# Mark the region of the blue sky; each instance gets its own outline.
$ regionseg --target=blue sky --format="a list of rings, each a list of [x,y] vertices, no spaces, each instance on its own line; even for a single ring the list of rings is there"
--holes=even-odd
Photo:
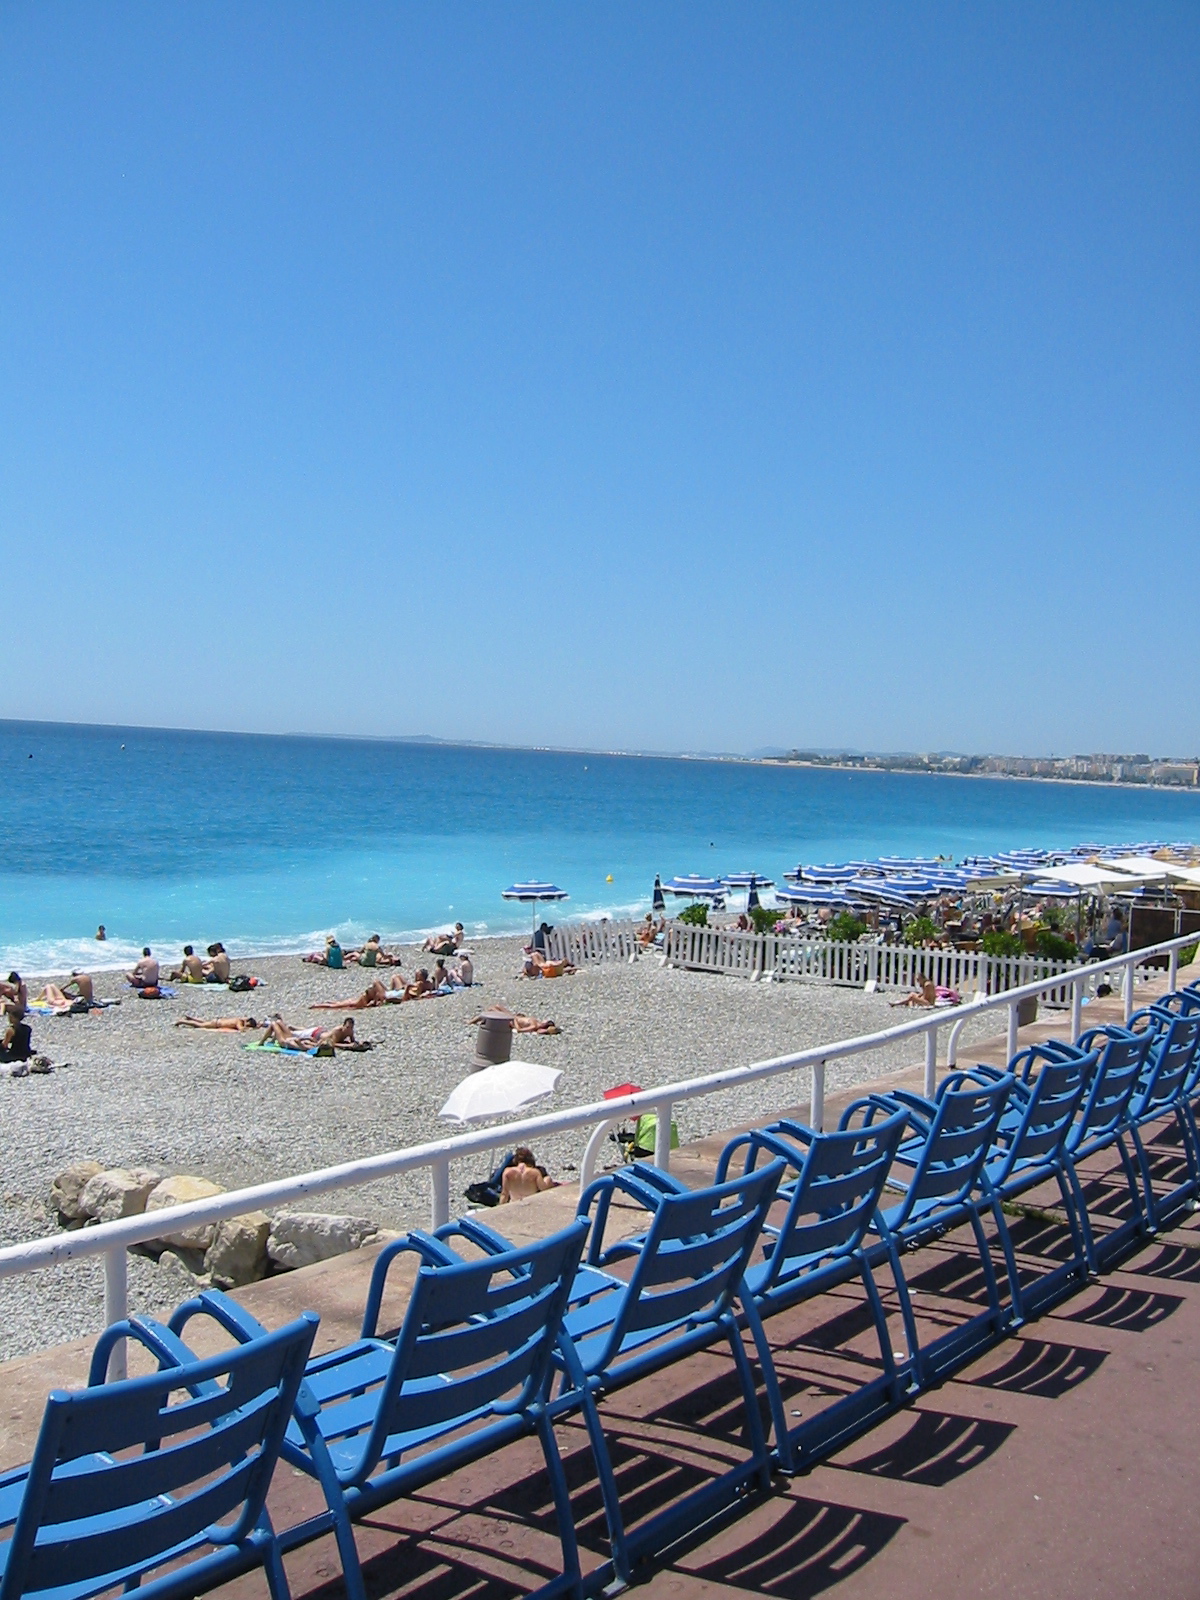
[[[1200,13],[1194,5],[706,5],[4,5],[0,20],[0,549],[5,572],[0,658],[5,715],[252,729],[409,734],[602,747],[745,750],[766,746],[1195,752],[1200,503]]]

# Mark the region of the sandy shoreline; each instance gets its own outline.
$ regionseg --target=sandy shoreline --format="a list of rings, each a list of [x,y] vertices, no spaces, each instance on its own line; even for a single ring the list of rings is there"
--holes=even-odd
[[[234,962],[234,970],[258,973],[265,986],[246,994],[183,986],[176,1000],[140,1001],[112,973],[96,975],[97,995],[121,997],[121,1005],[87,1017],[33,1018],[35,1047],[57,1063],[51,1075],[0,1079],[7,1153],[0,1211],[0,1243],[34,1238],[55,1230],[46,1199],[54,1173],[79,1158],[198,1174],[231,1189],[429,1140],[456,1130],[436,1115],[447,1094],[468,1073],[475,1035],[468,1022],[483,1005],[498,1002],[558,1021],[560,1036],[520,1036],[513,1054],[564,1069],[556,1093],[530,1111],[562,1109],[598,1098],[604,1089],[628,1079],[648,1087],[876,1030],[899,1020],[883,996],[804,984],[763,984],[663,968],[656,957],[595,966],[554,981],[517,979],[521,937],[473,942],[482,987],[446,998],[355,1013],[357,1031],[377,1048],[331,1061],[244,1051],[240,1037],[174,1027],[182,1014],[264,1016],[277,1011],[298,1025],[338,1015],[308,1010],[313,1001],[355,995],[366,982],[354,969],[334,973],[287,956]],[[0,1359],[99,1327],[102,1296],[99,1264],[82,1263],[0,1282]],[[678,1109],[681,1138],[694,1138],[807,1099],[810,1075],[806,1072],[725,1092]],[[428,1224],[428,1177],[421,1173],[325,1196],[311,1208],[364,1215],[392,1228]],[[144,1311],[174,1305],[190,1287],[149,1261],[131,1258],[131,1305]],[[909,1042],[829,1069],[830,1086],[865,1080],[914,1061],[921,1052]],[[587,1138],[574,1132],[544,1142],[537,1153],[560,1177],[572,1175]],[[460,1206],[465,1184],[484,1175],[478,1159],[452,1168],[452,1202]],[[985,1016],[968,1025],[967,1038],[997,1032],[996,1020]],[[409,949],[402,954],[405,972],[430,960]]]

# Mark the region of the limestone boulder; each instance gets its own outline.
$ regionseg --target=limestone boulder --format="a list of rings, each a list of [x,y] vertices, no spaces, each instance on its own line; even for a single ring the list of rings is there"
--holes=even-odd
[[[306,1213],[279,1213],[274,1218],[268,1243],[268,1256],[277,1267],[289,1270],[311,1265],[357,1249],[377,1235],[376,1223],[362,1217]]]
[[[64,1223],[80,1223],[84,1217],[79,1204],[82,1192],[89,1180],[104,1170],[102,1163],[96,1160],[85,1160],[76,1163],[56,1175],[51,1185],[49,1197],[50,1206]]]
[[[78,1198],[79,1213],[89,1221],[106,1222],[141,1213],[145,1210],[149,1196],[160,1181],[161,1174],[141,1167],[128,1169],[110,1169],[98,1172],[87,1181]]]
[[[147,1213],[212,1197],[225,1192],[221,1186],[201,1177],[189,1175],[177,1175],[164,1178],[156,1185],[146,1202]],[[213,1240],[216,1224],[208,1223],[184,1227],[161,1236],[155,1243],[179,1249],[207,1251]]]
[[[223,1288],[232,1288],[257,1281],[265,1276],[269,1268],[268,1247],[271,1225],[269,1217],[263,1212],[253,1212],[242,1216],[223,1220],[217,1225],[205,1258],[205,1269],[216,1286]]]

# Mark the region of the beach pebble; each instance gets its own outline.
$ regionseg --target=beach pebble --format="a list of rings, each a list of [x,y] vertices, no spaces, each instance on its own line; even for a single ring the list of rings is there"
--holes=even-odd
[[[179,1175],[161,1179],[145,1201],[146,1212],[190,1203],[215,1196],[225,1192],[221,1186],[205,1178],[187,1175]],[[183,1228],[175,1232],[164,1234],[159,1242],[172,1247],[205,1251],[213,1242],[216,1224],[208,1223]]]
[[[263,1212],[252,1212],[243,1216],[224,1220],[217,1224],[214,1236],[205,1259],[205,1269],[219,1288],[232,1288],[257,1281],[266,1275],[269,1266],[268,1241],[271,1231],[271,1219]]]
[[[358,1248],[377,1233],[377,1225],[368,1219],[346,1215],[333,1215],[302,1213],[279,1213],[274,1219],[268,1243],[269,1258],[277,1267],[287,1270],[308,1266]]]
[[[89,1179],[80,1193],[78,1203],[80,1214],[91,1221],[106,1222],[141,1213],[146,1209],[148,1198],[160,1181],[162,1175],[144,1168],[118,1169],[100,1171]]]
[[[82,1191],[90,1180],[103,1171],[102,1164],[96,1160],[86,1160],[74,1164],[57,1174],[50,1187],[49,1202],[51,1208],[63,1223],[79,1223],[85,1218],[79,1204]]]
[[[177,1278],[181,1277],[186,1280],[181,1286],[181,1290],[185,1293],[198,1286],[207,1286],[209,1281],[204,1271],[204,1257],[198,1252],[189,1250],[179,1251],[169,1249],[162,1252],[158,1259],[158,1266],[164,1273]]]

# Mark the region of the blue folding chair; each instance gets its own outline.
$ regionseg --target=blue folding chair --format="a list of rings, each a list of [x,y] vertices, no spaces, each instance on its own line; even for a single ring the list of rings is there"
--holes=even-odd
[[[992,1082],[978,1083],[964,1073],[951,1073],[942,1083],[933,1102],[906,1091],[872,1095],[853,1102],[844,1112],[838,1128],[868,1127],[903,1110],[913,1132],[901,1141],[887,1186],[901,1194],[898,1204],[880,1209],[872,1225],[880,1240],[869,1252],[873,1265],[886,1258],[894,1276],[908,1343],[908,1359],[912,1385],[922,1390],[1001,1338],[1007,1326],[980,1214],[979,1180],[1015,1080],[1008,1071]],[[915,1250],[967,1222],[975,1236],[987,1294],[987,1309],[922,1348],[900,1253]]]
[[[694,1191],[655,1167],[625,1168],[596,1180],[579,1199],[579,1216],[588,1217],[596,1206],[587,1260],[575,1284],[555,1362],[562,1379],[551,1409],[556,1416],[581,1410],[589,1435],[610,1534],[612,1572],[619,1581],[630,1582],[635,1561],[656,1553],[717,1510],[726,1508],[751,1479],[769,1487],[771,1468],[753,1375],[742,1341],[735,1306],[743,1276],[785,1167],[778,1159],[738,1180]],[[728,1343],[742,1385],[749,1458],[630,1531],[626,1526],[597,1403],[601,1398],[719,1342]],[[604,1237],[611,1201],[620,1192],[652,1213],[645,1234],[606,1246]],[[763,1337],[751,1296],[741,1301],[757,1342]],[[606,1271],[613,1263],[633,1259],[628,1281]]]
[[[565,1475],[545,1404],[551,1353],[558,1339],[567,1298],[588,1230],[584,1220],[530,1246],[516,1247],[465,1219],[428,1235],[416,1231],[386,1246],[375,1262],[359,1341],[309,1361],[282,1458],[321,1483],[327,1510],[281,1533],[280,1546],[286,1551],[333,1530],[350,1600],[365,1600],[366,1591],[352,1528],[353,1521],[532,1433],[540,1439],[554,1500],[564,1568],[537,1593],[579,1592],[580,1569]],[[393,1262],[406,1251],[422,1261],[402,1325],[393,1342],[377,1336],[386,1277]],[[235,1335],[252,1338],[256,1324],[236,1306],[226,1324]],[[447,1241],[459,1235],[485,1251],[480,1258],[464,1259]]]
[[[756,1343],[772,1416],[779,1466],[788,1474],[816,1462],[898,1405],[903,1397],[882,1302],[864,1244],[909,1117],[901,1110],[867,1128],[820,1134],[797,1122],[785,1119],[735,1138],[723,1150],[716,1169],[716,1183],[723,1183],[740,1151],[743,1173],[753,1172],[760,1158],[782,1159],[797,1176],[780,1183],[776,1199],[786,1207],[777,1226],[768,1220],[760,1240],[764,1259],[747,1267],[743,1281],[762,1322],[858,1276],[862,1280],[879,1343],[883,1373],[794,1427],[789,1427],[774,1361],[765,1338]]]
[[[1052,1040],[1023,1049],[1011,1061],[1006,1072],[1015,1080],[979,1177],[981,1195],[991,1208],[1005,1260],[1010,1290],[1009,1328],[1019,1327],[1031,1315],[1062,1298],[1089,1275],[1083,1233],[1064,1160],[1064,1149],[1099,1059],[1098,1051],[1086,1051],[1062,1041]],[[1072,1237],[1073,1259],[1043,1274],[1028,1289],[1021,1286],[1011,1232],[1003,1206],[1051,1179],[1057,1183]],[[979,1065],[963,1073],[964,1079],[994,1084],[1007,1074],[1001,1069]],[[935,1108],[929,1103],[930,1120]]]
[[[255,1337],[215,1356],[199,1360],[166,1326],[138,1317],[109,1326],[97,1344],[86,1390],[50,1393],[31,1463],[0,1475],[0,1527],[13,1530],[0,1549],[0,1599],[80,1600],[121,1586],[153,1600],[200,1595],[249,1570],[262,1565],[274,1600],[289,1600],[278,1540],[265,1510],[265,1500],[319,1320],[307,1313],[274,1334],[259,1329]],[[110,1353],[118,1338],[138,1341],[158,1359],[159,1372],[108,1384],[104,1380]]]
[[[1200,1013],[1178,1014],[1154,1004],[1130,1018],[1129,1031],[1149,1033],[1151,1041],[1141,1075],[1128,1105],[1127,1128],[1133,1143],[1143,1187],[1147,1232],[1153,1235],[1171,1222],[1200,1192],[1200,1171],[1195,1144],[1195,1123],[1191,1114],[1191,1098],[1195,1088],[1196,1057],[1200,1043]],[[1172,1114],[1179,1124],[1187,1165],[1187,1178],[1164,1195],[1156,1197],[1142,1130]]]

